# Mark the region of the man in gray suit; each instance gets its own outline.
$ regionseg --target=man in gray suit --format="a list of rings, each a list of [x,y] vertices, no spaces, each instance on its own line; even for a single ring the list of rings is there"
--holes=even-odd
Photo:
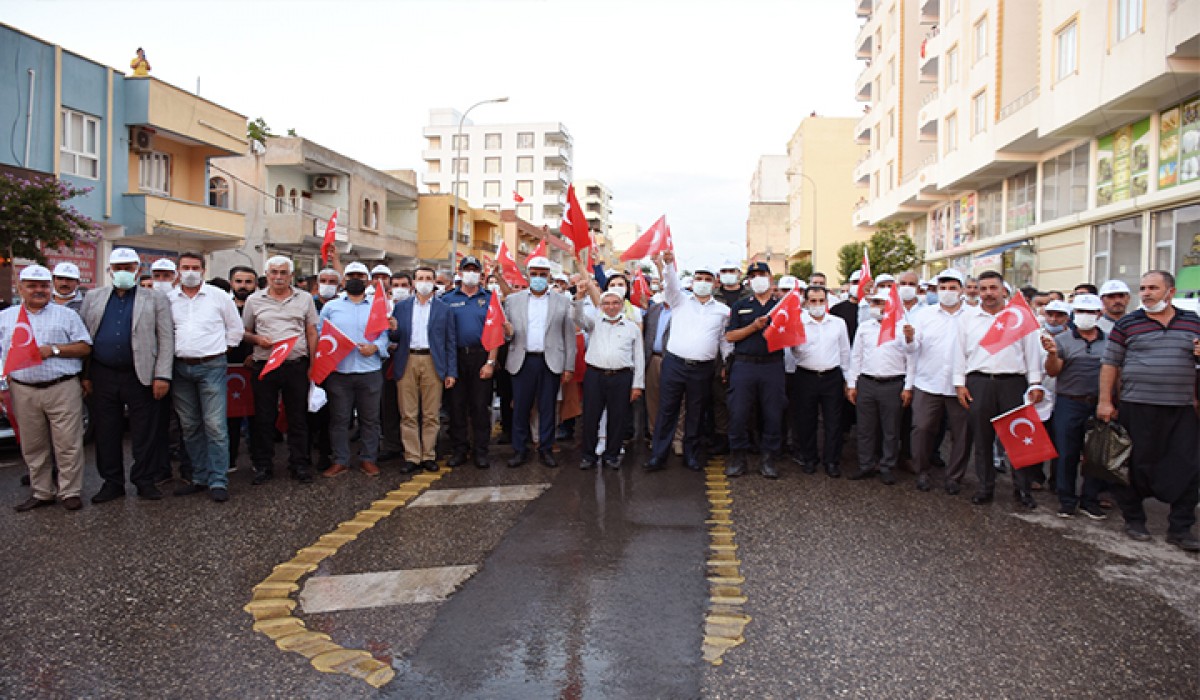
[[[169,410],[164,399],[169,393],[174,359],[174,327],[168,299],[157,291],[137,287],[137,278],[140,262],[137,253],[129,248],[115,248],[108,261],[113,285],[99,288],[85,296],[80,314],[94,340],[94,350],[85,367],[83,385],[84,393],[91,396],[91,419],[94,425],[97,468],[105,483],[91,501],[97,504],[120,498],[126,492],[123,451],[124,417],[127,409],[131,426],[133,463],[128,476],[142,499],[159,500],[163,496],[155,484],[155,477],[166,470],[167,451],[158,431],[151,429],[158,424],[160,411]]]
[[[512,444],[516,454],[507,462],[509,467],[519,467],[529,459],[530,413],[536,402],[539,426],[538,448],[541,462],[548,467],[558,466],[552,454],[556,423],[556,401],[559,385],[571,382],[575,360],[575,327],[570,300],[561,294],[550,292],[550,262],[539,255],[526,264],[531,287],[512,295],[504,302],[507,319],[505,330],[509,348],[506,367],[512,376],[513,390]]]

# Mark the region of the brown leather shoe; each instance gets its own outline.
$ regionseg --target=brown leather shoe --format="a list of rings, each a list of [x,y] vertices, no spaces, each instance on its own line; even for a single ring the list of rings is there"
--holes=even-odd
[[[336,463],[322,472],[322,476],[328,478],[336,477],[337,476],[348,471],[348,467],[344,464]]]
[[[380,475],[380,469],[374,462],[364,461],[360,463],[360,470],[369,477],[376,477]]]
[[[31,496],[29,499],[14,507],[16,512],[26,512],[38,508],[52,506],[57,502],[53,500],[43,500]]]
[[[68,497],[62,500],[62,504],[65,509],[71,511],[81,510],[82,506],[81,498],[74,496],[72,497]]]

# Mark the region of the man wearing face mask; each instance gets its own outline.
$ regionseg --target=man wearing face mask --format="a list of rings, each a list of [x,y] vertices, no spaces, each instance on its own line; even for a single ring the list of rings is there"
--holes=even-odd
[[[53,271],[52,290],[52,302],[64,306],[78,313],[82,306],[83,298],[80,288],[80,270],[74,263],[63,262],[56,265]]]
[[[906,271],[898,275],[896,279],[899,296],[907,314],[910,315],[914,314],[922,304],[923,300],[920,296],[919,291],[920,280],[916,273],[912,271]]]
[[[1106,334],[1110,334],[1116,323],[1126,315],[1131,295],[1130,289],[1126,283],[1120,280],[1107,280],[1099,290],[1099,295],[1104,305],[1104,313],[1099,322],[1098,327]]]
[[[92,396],[91,419],[94,427],[97,468],[105,483],[92,499],[93,503],[103,503],[122,497],[126,491],[123,442],[125,413],[130,420],[133,462],[128,476],[142,499],[159,500],[163,496],[155,484],[156,478],[168,470],[166,446],[160,431],[145,428],[159,425],[159,411],[170,410],[163,400],[170,390],[174,360],[174,326],[167,297],[152,290],[139,289],[135,280],[141,261],[133,249],[114,248],[108,260],[112,285],[98,288],[86,296],[80,314],[94,341],[93,350],[84,372],[84,392]]]
[[[852,348],[850,367],[846,375],[846,393],[848,400],[856,406],[858,417],[858,471],[848,477],[852,480],[861,480],[878,475],[882,483],[889,486],[896,483],[895,471],[900,456],[901,411],[911,403],[912,391],[905,387],[905,379],[912,369],[912,355],[906,346],[911,345],[915,332],[912,326],[902,320],[897,325],[897,336],[887,342],[879,343],[889,297],[877,292],[868,298],[870,319],[861,326]]]
[[[176,490],[174,495],[189,495],[207,490],[213,501],[222,502],[228,500],[228,422],[226,414],[227,378],[226,354],[229,348],[239,346],[244,334],[244,327],[233,300],[219,289],[203,282],[205,267],[204,257],[195,253],[182,253],[179,258],[179,286],[168,293],[174,325],[176,358],[173,373],[172,399],[179,419],[182,438],[191,463],[191,482]]]
[[[482,344],[482,336],[492,293],[481,286],[482,266],[475,256],[465,256],[460,264],[461,286],[442,297],[442,301],[448,305],[455,318],[455,345],[457,357],[458,381],[447,393],[450,418],[449,432],[454,454],[446,461],[448,466],[454,467],[466,463],[470,454],[476,467],[481,469],[490,467],[489,448],[491,429],[491,402],[498,349],[486,350]]]
[[[1171,302],[1176,292],[1174,275],[1157,269],[1142,275],[1138,291],[1142,307],[1120,319],[1109,336],[1100,374],[1100,388],[1096,416],[1101,421],[1119,420],[1128,431],[1133,445],[1129,465],[1129,485],[1113,484],[1109,486],[1121,509],[1127,536],[1137,541],[1150,541],[1143,501],[1150,495],[1170,505],[1166,542],[1189,552],[1200,552],[1200,542],[1193,532],[1200,493],[1200,459],[1197,452],[1196,367],[1200,354],[1200,318],[1195,313],[1175,308]]]
[[[584,380],[582,425],[583,429],[583,448],[580,469],[596,468],[600,417],[607,411],[606,444],[603,459],[605,467],[616,469],[620,466],[623,434],[630,416],[631,406],[641,395],[644,388],[644,356],[641,330],[626,318],[624,312],[624,297],[608,289],[601,296],[600,309],[602,317],[598,323],[585,312],[584,297],[593,283],[585,277],[579,281],[574,308],[574,321],[590,336],[586,355],[587,369]]]
[[[174,290],[178,278],[177,267],[173,260],[166,258],[162,258],[154,261],[151,265],[152,289],[165,296]]]
[[[317,274],[317,294],[314,300],[314,304],[318,312],[322,309],[325,304],[337,296],[341,283],[341,276],[339,272],[332,268],[324,268]]]
[[[731,309],[724,340],[733,347],[732,362],[729,376],[730,452],[725,474],[732,477],[743,475],[746,471],[747,452],[751,449],[750,422],[756,406],[761,428],[760,444],[762,455],[759,471],[765,478],[776,479],[779,475],[774,463],[782,445],[782,415],[779,409],[786,404],[786,378],[783,362],[783,349],[770,351],[762,331],[772,322],[768,315],[778,302],[771,295],[772,272],[765,261],[750,264],[747,272],[752,296],[735,303]]]
[[[550,293],[550,261],[540,256],[528,260],[527,269],[530,284],[529,289],[514,293],[505,302],[506,316],[505,333],[509,345],[507,368],[513,378],[513,416],[512,439],[514,455],[508,462],[509,467],[519,467],[529,460],[530,412],[536,404],[538,412],[539,437],[537,446],[542,464],[549,467],[558,466],[552,452],[556,428],[556,401],[559,385],[572,381],[574,375],[576,344],[571,302],[560,295]]]
[[[850,368],[851,348],[845,325],[841,318],[827,313],[827,291],[824,287],[810,286],[805,291],[805,307],[804,322],[806,342],[791,349],[797,362],[796,372],[799,378],[802,401],[796,408],[803,417],[800,427],[799,450],[802,472],[812,475],[823,457],[827,477],[835,478],[841,477],[840,464],[843,435],[841,412],[845,399],[845,377]],[[819,459],[817,435],[818,409],[823,420],[825,434],[823,455]]]

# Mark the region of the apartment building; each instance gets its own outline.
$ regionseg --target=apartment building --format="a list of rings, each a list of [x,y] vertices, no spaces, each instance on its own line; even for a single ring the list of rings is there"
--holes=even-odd
[[[745,259],[749,262],[768,262],[774,275],[787,274],[789,242],[788,222],[789,218],[788,197],[788,157],[784,155],[765,155],[760,157],[750,184],[750,200],[746,228],[746,248]]]
[[[855,55],[866,62],[855,92],[868,109],[855,128],[855,139],[871,149],[853,173],[868,202],[854,213],[855,225],[868,226],[886,221],[905,222],[919,247],[926,251],[928,274],[951,266],[970,274],[998,268],[1011,283],[1065,289],[1085,280],[1122,279],[1133,286],[1143,270],[1160,267],[1177,272],[1181,292],[1200,290],[1200,0],[854,0],[855,11],[864,22],[856,40]]]
[[[573,139],[563,124],[555,122],[509,124],[476,124],[469,120],[462,122],[461,141],[458,134],[461,116],[456,110],[440,108],[430,110],[429,123],[422,132],[426,141],[424,152],[425,170],[422,180],[429,194],[451,193],[457,173],[459,180],[459,195],[468,201],[470,206],[492,210],[515,209],[516,216],[536,226],[559,227],[565,208],[567,187],[572,181]]]
[[[576,196],[583,210],[595,243],[598,261],[610,266],[620,261],[612,242],[611,227],[613,192],[599,180],[589,179],[574,181]]]

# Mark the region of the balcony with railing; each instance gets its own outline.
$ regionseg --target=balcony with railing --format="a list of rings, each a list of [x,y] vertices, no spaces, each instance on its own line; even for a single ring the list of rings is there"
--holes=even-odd
[[[918,79],[920,83],[938,83],[938,76],[942,41],[938,31],[935,27],[927,33],[926,37],[921,40]]]
[[[919,7],[919,19],[922,24],[931,24],[935,25],[939,22],[940,8],[940,0],[921,0]]]
[[[864,114],[857,124],[855,130],[855,143],[861,145],[869,145],[871,142],[871,130],[877,121],[877,116],[873,114],[869,105],[864,107]]]
[[[874,45],[874,37],[875,23],[872,21],[867,21],[860,29],[856,44],[855,58],[869,60],[873,57]]]
[[[941,116],[938,90],[934,89],[922,98],[918,113],[918,141],[936,142],[938,135],[938,122]]]
[[[874,9],[875,0],[856,0],[856,5],[855,12],[857,17],[864,18],[868,18],[871,16]]]

